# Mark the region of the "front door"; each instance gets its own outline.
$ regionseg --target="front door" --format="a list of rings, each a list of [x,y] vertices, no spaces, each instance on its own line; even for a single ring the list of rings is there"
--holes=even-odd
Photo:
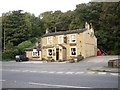
[[[59,48],[57,48],[56,51],[56,60],[59,60]]]

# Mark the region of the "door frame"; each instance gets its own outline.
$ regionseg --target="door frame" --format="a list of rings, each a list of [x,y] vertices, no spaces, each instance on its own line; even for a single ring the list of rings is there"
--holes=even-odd
[[[59,60],[59,55],[60,51],[59,53],[59,48],[56,48],[56,57],[55,55],[56,60]]]

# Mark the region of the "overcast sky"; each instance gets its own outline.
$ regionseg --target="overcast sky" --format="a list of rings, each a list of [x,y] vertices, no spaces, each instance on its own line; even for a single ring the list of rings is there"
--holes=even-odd
[[[0,16],[3,15],[1,14],[9,11],[18,10],[25,10],[23,11],[33,13],[37,16],[41,13],[46,12],[44,11],[49,11],[62,10],[60,11],[65,12],[69,10],[73,10],[75,9],[77,4],[83,3],[87,3],[91,0],[1,0],[0,11]]]

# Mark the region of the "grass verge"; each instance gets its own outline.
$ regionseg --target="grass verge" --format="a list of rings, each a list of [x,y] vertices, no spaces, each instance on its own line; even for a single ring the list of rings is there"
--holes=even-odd
[[[117,72],[110,71],[104,70],[94,70],[91,68],[87,68],[86,70],[94,71],[101,72],[106,72],[115,73],[119,73]]]

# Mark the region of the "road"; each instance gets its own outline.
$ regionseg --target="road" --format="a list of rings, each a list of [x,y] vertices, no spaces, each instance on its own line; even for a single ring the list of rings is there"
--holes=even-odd
[[[99,72],[95,72],[86,70],[88,68],[96,67],[107,66],[108,59],[109,60],[116,59],[119,57],[117,56],[99,56],[95,57],[87,58],[86,59],[78,63],[40,63],[36,64],[28,63],[14,62],[16,61],[7,62],[3,62],[1,72],[2,70],[2,80],[0,80],[1,83],[2,81],[2,88],[118,88],[118,74],[116,73]]]

